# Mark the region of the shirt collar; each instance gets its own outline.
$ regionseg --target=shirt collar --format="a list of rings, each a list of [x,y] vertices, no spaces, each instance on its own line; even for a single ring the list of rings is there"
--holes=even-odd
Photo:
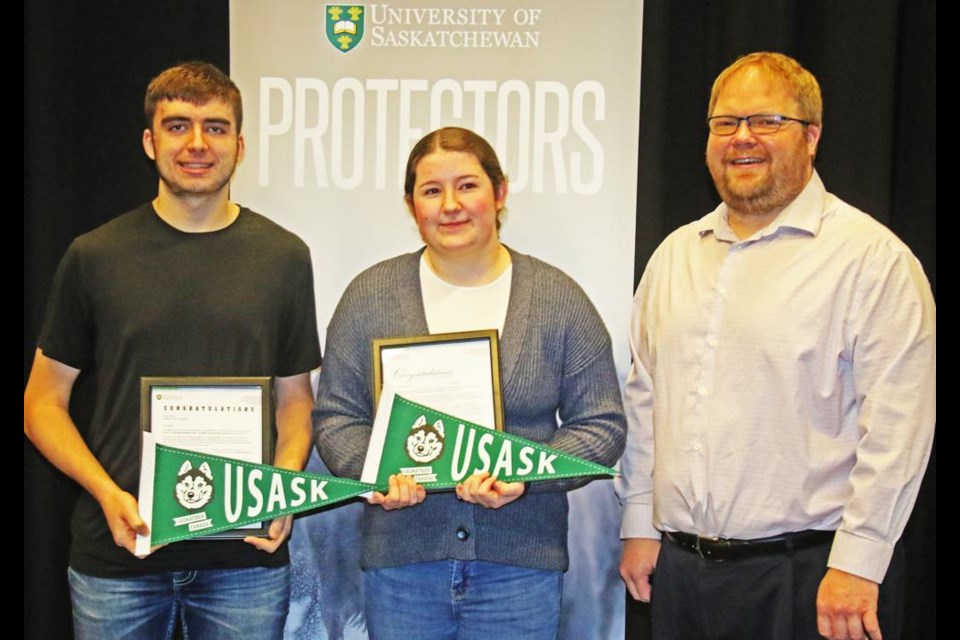
[[[798,196],[787,206],[773,222],[751,238],[756,239],[776,234],[782,229],[793,229],[816,237],[820,228],[827,193],[818,173],[814,170],[810,179]],[[698,234],[702,237],[709,233],[714,234],[718,240],[733,242],[741,241],[730,227],[727,218],[727,206],[722,202],[716,209],[695,223]]]

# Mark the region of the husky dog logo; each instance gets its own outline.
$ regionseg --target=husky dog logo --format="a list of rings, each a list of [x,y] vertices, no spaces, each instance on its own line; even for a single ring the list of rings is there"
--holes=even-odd
[[[212,471],[207,463],[203,462],[198,469],[194,469],[191,463],[188,459],[182,464],[178,474],[178,479],[175,489],[175,496],[179,504],[186,509],[194,510],[202,508],[209,503],[213,496]]]
[[[348,53],[358,45],[362,39],[364,31],[364,22],[365,6],[361,4],[341,5],[328,5],[326,7],[326,33],[328,41],[337,50],[343,53]]]
[[[407,454],[414,462],[422,464],[429,463],[439,458],[443,452],[444,428],[442,421],[438,419],[432,426],[427,423],[425,416],[421,415],[415,422],[411,428],[411,434],[407,437],[406,444]]]

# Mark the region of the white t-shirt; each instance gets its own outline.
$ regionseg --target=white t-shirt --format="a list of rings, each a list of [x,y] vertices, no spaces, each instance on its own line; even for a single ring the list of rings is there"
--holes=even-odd
[[[420,279],[426,319],[431,334],[477,330],[495,328],[502,334],[510,295],[512,275],[512,264],[495,280],[489,284],[473,287],[460,286],[448,283],[435,274],[425,260],[425,256],[421,256],[420,265]]]

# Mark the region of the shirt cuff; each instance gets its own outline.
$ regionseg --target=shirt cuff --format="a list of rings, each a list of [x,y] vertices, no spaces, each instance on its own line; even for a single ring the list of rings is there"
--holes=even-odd
[[[620,536],[622,539],[633,538],[661,539],[661,533],[653,526],[653,508],[652,504],[632,503],[625,504],[622,518]]]
[[[885,543],[867,539],[838,529],[835,536],[828,562],[828,567],[838,569],[878,583],[882,583],[893,554],[893,547]]]

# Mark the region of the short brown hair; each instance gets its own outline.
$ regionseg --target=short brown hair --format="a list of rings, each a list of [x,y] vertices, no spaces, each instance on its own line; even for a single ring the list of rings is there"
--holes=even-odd
[[[732,64],[722,71],[713,84],[708,109],[708,117],[713,116],[713,110],[724,87],[731,77],[744,68],[751,66],[761,67],[782,80],[790,87],[796,99],[800,113],[800,117],[818,126],[822,126],[822,99],[820,87],[815,77],[796,60],[783,54],[774,52],[754,52],[740,57]]]
[[[232,80],[215,66],[209,63],[198,61],[192,61],[180,64],[165,70],[151,80],[147,88],[144,103],[144,112],[147,128],[151,130],[158,103],[164,100],[180,100],[198,105],[203,104],[213,99],[219,99],[231,106],[236,122],[237,133],[241,130],[243,117],[240,91]]]

